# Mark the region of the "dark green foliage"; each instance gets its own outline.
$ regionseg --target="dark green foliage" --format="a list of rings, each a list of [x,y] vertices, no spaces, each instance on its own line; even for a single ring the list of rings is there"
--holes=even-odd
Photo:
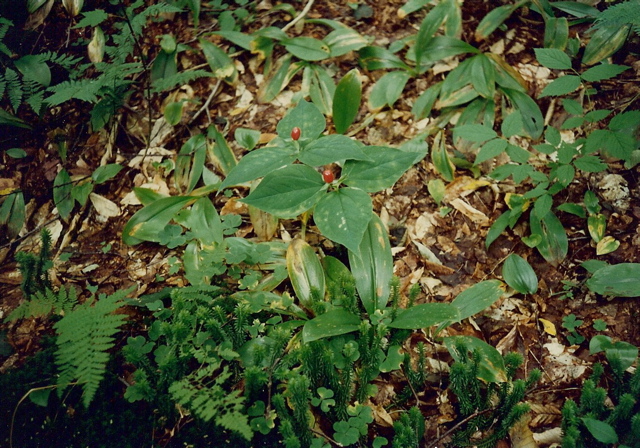
[[[44,292],[37,291],[28,299],[23,302],[14,310],[9,315],[4,321],[7,322],[32,317],[46,317],[53,313],[62,315],[70,312],[77,302],[77,290],[71,286],[68,290],[62,287],[57,293],[50,289],[48,289]]]
[[[632,376],[624,372],[613,356],[609,361],[613,384],[607,384],[602,364],[598,363],[594,364],[592,376],[584,382],[581,393],[579,406],[572,400],[568,400],[563,407],[562,414],[563,448],[604,448],[612,445],[602,441],[602,431],[616,432],[618,443],[634,448],[640,448],[640,383],[640,374],[638,368]],[[594,434],[589,429],[585,423],[585,419],[593,419],[601,422],[602,428]],[[612,400],[615,406],[611,407],[606,404],[607,398]],[[604,383],[607,388],[599,387],[599,383]]]
[[[108,352],[115,344],[114,336],[126,319],[126,314],[112,314],[122,306],[124,297],[131,292],[133,288],[126,290],[119,291],[110,296],[101,295],[94,305],[91,300],[86,302],[64,316],[59,322],[54,325],[58,336],[56,342],[58,346],[56,353],[56,363],[59,369],[58,386],[58,395],[62,396],[63,390],[75,380],[82,384],[84,393],[83,400],[85,407],[89,406],[104,376],[109,356]]]
[[[598,15],[593,28],[606,27],[610,27],[615,29],[620,28],[626,25],[631,25],[636,34],[640,34],[640,0],[628,0],[608,7]]]
[[[460,447],[469,446],[476,446],[485,448],[494,447],[497,441],[507,436],[509,429],[518,422],[521,417],[529,411],[529,405],[520,402],[524,399],[526,391],[540,379],[540,371],[536,370],[531,371],[527,380],[514,380],[515,374],[522,363],[522,357],[517,354],[505,355],[504,359],[508,381],[501,383],[484,383],[478,379],[478,371],[481,360],[478,350],[469,352],[467,348],[460,345],[457,349],[462,356],[460,362],[456,362],[451,366],[450,379],[450,387],[458,399],[460,417],[470,419],[453,434],[450,446]],[[479,432],[483,435],[479,438],[475,435]]]
[[[414,407],[404,414],[394,424],[395,435],[392,442],[392,448],[418,448],[422,446],[423,439],[425,431],[425,419],[418,408]]]
[[[28,298],[37,292],[44,293],[52,287],[48,277],[48,269],[52,266],[51,259],[51,235],[48,229],[43,229],[41,233],[41,248],[37,256],[26,252],[20,252],[16,253],[15,258],[19,265],[19,269],[23,279],[21,285],[24,295]]]

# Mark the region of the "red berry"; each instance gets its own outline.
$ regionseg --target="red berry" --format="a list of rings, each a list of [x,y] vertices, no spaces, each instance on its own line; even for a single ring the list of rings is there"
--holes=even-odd
[[[294,127],[291,132],[291,138],[295,141],[296,141],[300,138],[301,134],[301,129],[298,127]]]
[[[322,172],[323,179],[326,183],[330,183],[334,181],[335,177],[333,172],[331,170],[327,169]]]

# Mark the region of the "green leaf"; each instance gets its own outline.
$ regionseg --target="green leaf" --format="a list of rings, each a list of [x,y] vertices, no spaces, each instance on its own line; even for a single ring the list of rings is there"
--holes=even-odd
[[[359,61],[362,66],[368,70],[389,69],[398,69],[406,71],[410,70],[410,67],[405,64],[401,59],[389,50],[375,46],[367,46],[359,50]]]
[[[590,279],[587,280],[586,285],[592,291],[602,295],[617,297],[640,297],[640,264],[636,263],[621,263],[619,264],[607,266],[597,270]]]
[[[545,32],[543,41],[546,48],[553,48],[563,50],[566,48],[568,42],[569,32],[569,24],[566,17],[548,17],[545,21]]]
[[[502,88],[502,90],[513,105],[521,114],[523,121],[524,128],[528,135],[535,140],[541,136],[544,128],[544,119],[541,110],[535,101],[527,94],[517,90]]]
[[[503,118],[503,122],[501,126],[501,131],[505,138],[510,138],[517,135],[522,135],[524,128],[522,116],[519,110],[515,110]]]
[[[582,417],[581,419],[593,437],[597,440],[603,443],[610,444],[616,444],[618,441],[618,437],[614,428],[610,425],[604,422],[591,418],[586,417]]]
[[[369,315],[373,315],[376,310],[385,308],[390,294],[390,284],[393,273],[393,260],[388,235],[383,223],[376,214],[373,213],[357,252],[348,251],[350,266],[356,282],[356,287],[363,305]]]
[[[502,271],[503,278],[508,285],[517,291],[522,294],[533,294],[537,292],[538,288],[538,279],[534,271],[528,262],[518,255],[512,253],[505,261]]]
[[[553,212],[548,212],[543,219],[539,219],[533,214],[530,215],[530,219],[531,233],[539,235],[542,239],[537,248],[540,253],[545,259],[545,260],[556,267],[565,258],[568,252],[568,239],[564,228],[561,222]]]
[[[27,154],[25,150],[21,148],[10,148],[5,151],[5,154],[10,157],[16,159],[26,158]]]
[[[215,44],[203,38],[197,40],[200,42],[200,46],[210,68],[215,77],[222,79],[231,84],[236,82],[238,78],[238,71],[232,59],[219,47]]]
[[[507,140],[497,138],[487,142],[483,145],[478,153],[474,162],[476,165],[499,155],[503,153],[506,149],[508,144]]]
[[[419,30],[416,36],[416,42],[414,48],[416,66],[420,72],[422,71],[421,60],[426,53],[427,47],[435,34],[445,21],[447,17],[447,12],[444,4],[437,4],[425,17],[421,23]]]
[[[435,178],[430,180],[427,185],[428,191],[438,206],[439,206],[444,198],[446,192],[446,188],[443,181],[439,178]]]
[[[302,336],[305,343],[328,337],[336,336],[353,332],[357,330],[361,323],[360,317],[344,310],[338,309],[329,311],[306,322],[302,331]]]
[[[475,33],[475,38],[477,42],[485,39],[495,31],[499,26],[503,24],[520,5],[521,1],[515,4],[504,5],[493,8],[487,15],[485,15],[476,28]]]
[[[271,172],[290,165],[297,159],[297,155],[292,149],[285,147],[266,147],[246,154],[230,172],[220,186],[220,190],[230,186],[237,185],[257,179],[265,176]]]
[[[69,217],[75,202],[71,194],[72,186],[72,182],[68,173],[64,168],[55,176],[53,187],[53,196],[55,204],[61,217],[65,220]]]
[[[222,223],[217,211],[210,199],[206,197],[202,197],[195,202],[187,214],[184,225],[190,229],[190,237],[196,238],[204,247],[209,247],[213,243],[222,244],[224,236]]]
[[[463,41],[454,37],[446,36],[437,36],[432,38],[424,48],[424,54],[425,60],[434,63],[443,59],[466,53],[478,53],[479,50]]]
[[[311,80],[309,90],[309,94],[313,103],[317,106],[322,113],[329,116],[332,114],[333,104],[333,100],[336,88],[333,79],[325,69],[319,66],[313,65],[309,67],[305,67],[305,72],[308,68],[311,73]]]
[[[615,77],[626,70],[627,70],[631,67],[626,66],[613,64],[604,63],[590,68],[580,75],[585,81],[594,82],[598,82],[603,80],[610,79]]]
[[[392,106],[399,99],[406,84],[410,77],[410,73],[403,71],[392,71],[382,76],[376,83],[370,92],[369,99],[369,104],[371,109],[376,110],[380,109],[386,106]]]
[[[340,134],[344,134],[356,118],[360,105],[362,93],[362,88],[358,69],[352,69],[339,82],[334,95],[333,102],[333,119],[336,133]]]
[[[83,17],[77,24],[72,27],[72,29],[84,28],[85,27],[95,27],[99,25],[103,22],[109,18],[108,14],[104,10],[100,9],[95,10],[82,13]],[[45,0],[37,0],[41,3],[45,3]]]
[[[207,149],[207,143],[204,134],[196,134],[184,143],[180,149],[176,163],[174,176],[176,185],[181,192],[185,189],[187,194],[193,190],[199,181],[203,171]]]
[[[0,226],[7,226],[7,237],[12,238],[18,235],[25,221],[25,213],[26,211],[23,192],[19,191],[13,191],[6,196],[5,199],[0,206]]]
[[[135,245],[145,241],[159,242],[161,234],[167,225],[181,209],[196,201],[197,198],[190,196],[173,196],[159,199],[149,205],[144,207],[134,214],[124,227],[122,233],[123,242],[128,245]]]
[[[86,182],[81,184],[75,185],[72,187],[71,194],[74,199],[82,206],[86,204],[90,194],[93,190],[94,186],[92,182]]]
[[[456,348],[461,345],[470,351],[477,351],[481,356],[477,376],[481,380],[490,383],[504,382],[508,381],[504,360],[496,348],[477,338],[472,336],[450,336],[444,338],[444,344],[455,361],[461,362],[462,357]]]
[[[301,100],[296,107],[287,112],[283,119],[279,121],[276,129],[279,136],[283,139],[291,139],[290,135],[293,128],[297,127],[301,129],[300,143],[310,140],[314,140],[326,129],[326,121],[323,115],[313,103]]]
[[[358,188],[370,193],[377,192],[392,187],[395,183],[413,164],[416,158],[416,154],[412,152],[406,152],[396,148],[371,146],[366,149],[365,155],[369,157],[370,161],[356,160],[349,160],[345,163],[342,171],[342,175],[344,183],[352,187]]]
[[[445,146],[443,132],[439,132],[435,138],[432,147],[431,156],[432,162],[438,172],[442,177],[442,178],[448,182],[452,182],[454,180],[455,170],[453,163],[451,161]]]
[[[330,33],[323,39],[330,49],[330,56],[333,58],[345,55],[346,54],[351,51],[356,51],[366,46],[368,43],[367,39],[356,31],[346,26],[343,28],[336,29]]]
[[[294,37],[296,38],[284,39],[279,43],[284,45],[288,52],[289,52],[300,59],[307,61],[317,61],[329,58],[330,54],[330,49],[324,41],[310,37]]]
[[[167,53],[161,50],[157,55],[151,67],[151,80],[154,82],[174,76],[178,73],[176,57],[176,53]]]
[[[294,218],[313,207],[325,192],[327,185],[317,171],[307,166],[295,164],[285,167],[267,174],[262,181],[242,202],[246,203],[280,218]]]
[[[41,57],[37,55],[27,55],[18,59],[14,62],[15,66],[22,74],[25,79],[34,81],[45,87],[49,86],[51,82],[51,72],[47,64],[43,61]]]
[[[19,118],[15,116],[0,108],[0,125],[5,125],[22,128],[31,130],[32,128],[25,122]]]
[[[470,68],[472,77],[471,80],[474,88],[482,97],[492,99],[495,94],[496,71],[493,64],[485,54],[479,54],[471,58],[471,66]]]
[[[291,54],[287,53],[278,60],[274,68],[271,69],[269,78],[266,81],[259,89],[258,96],[259,101],[266,103],[273,101],[277,96],[286,86],[293,76],[301,67],[292,66],[291,60],[292,58]]]
[[[590,172],[594,173],[603,171],[607,169],[608,165],[603,162],[599,157],[591,155],[576,158],[573,162],[576,168],[586,172]]]
[[[427,89],[419,96],[412,107],[412,114],[415,116],[416,120],[421,120],[429,116],[434,105],[439,95],[441,90],[442,82],[438,82]]]
[[[107,164],[99,167],[93,172],[91,176],[96,184],[101,184],[111,179],[117,175],[122,169],[122,165],[116,164]]]
[[[182,101],[175,101],[168,104],[167,105],[164,110],[164,116],[166,120],[170,125],[175,126],[179,123],[182,117],[183,112],[183,108],[184,102]]]
[[[610,337],[603,335],[596,335],[590,340],[589,349],[591,355],[604,351],[609,361],[615,357],[620,363],[620,369],[625,370],[633,365],[638,357],[638,347],[623,341],[618,341],[613,343]]]
[[[250,151],[254,149],[258,143],[260,138],[261,132],[258,130],[250,129],[239,127],[234,131],[234,137],[237,143],[244,148]]]
[[[252,49],[251,45],[255,38],[242,32],[226,30],[226,31],[223,30],[213,33],[221,36],[236,45],[250,52]]]
[[[460,321],[472,316],[484,310],[490,306],[500,298],[504,292],[504,284],[498,280],[486,280],[478,283],[463,291],[451,302],[451,305],[457,308],[460,314],[457,321]]]
[[[215,165],[223,174],[228,175],[231,169],[235,167],[237,163],[237,161],[233,152],[227,143],[223,134],[216,129],[214,125],[210,125],[207,130],[207,137],[215,141],[215,143],[211,149],[207,144],[207,152],[209,160],[215,164]]]
[[[572,66],[570,57],[564,51],[554,48],[536,48],[534,50],[538,62],[544,66],[551,69],[566,70],[570,70]]]
[[[297,297],[302,305],[308,309],[312,309],[313,302],[316,300],[324,300],[325,293],[326,289],[324,271],[320,261],[317,255],[311,246],[303,240],[296,238],[290,242],[289,246],[286,253],[286,263],[288,274]]]
[[[399,310],[395,319],[386,326],[391,328],[417,330],[444,323],[460,321],[459,309],[447,303],[426,303],[412,306],[410,309]]]
[[[499,135],[492,129],[486,126],[479,124],[467,124],[469,125],[456,126],[454,129],[454,138],[462,138],[469,141],[476,142],[484,142],[495,138]]]
[[[573,75],[566,75],[556,79],[546,86],[542,91],[538,97],[541,98],[548,96],[559,96],[564,95],[570,93],[574,91],[580,86],[582,81],[579,76]]]
[[[353,139],[343,135],[337,134],[334,134],[315,139],[300,152],[298,158],[303,163],[312,166],[319,166],[346,160],[357,160],[370,161],[370,158]]]
[[[341,188],[322,197],[315,207],[313,215],[314,221],[322,234],[331,240],[344,246],[353,252],[357,252],[361,241],[370,221],[373,208],[370,196],[362,190],[353,188]]]
[[[625,24],[621,26],[604,26],[597,29],[590,37],[582,57],[582,63],[586,65],[593,65],[607,58],[613,54],[623,45],[627,38],[631,29],[631,24]]]

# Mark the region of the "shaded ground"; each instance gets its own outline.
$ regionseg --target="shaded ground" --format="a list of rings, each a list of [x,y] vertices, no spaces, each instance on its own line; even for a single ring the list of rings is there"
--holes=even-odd
[[[392,190],[374,196],[374,206],[390,228],[395,257],[395,271],[404,289],[418,281],[422,287],[421,301],[448,301],[479,280],[501,277],[501,264],[512,251],[528,260],[541,280],[537,294],[526,296],[514,293],[480,316],[448,329],[449,334],[470,334],[484,339],[503,352],[514,351],[524,354],[526,371],[539,367],[544,372],[540,386],[529,398],[533,408],[529,427],[538,434],[559,425],[562,401],[576,396],[594,358],[589,355],[588,342],[572,347],[562,326],[562,318],[572,313],[585,322],[578,330],[587,340],[599,333],[640,346],[639,313],[637,299],[607,299],[593,295],[581,283],[587,276],[580,262],[597,257],[584,221],[566,213],[559,215],[569,235],[569,256],[556,268],[520,241],[525,226],[519,225],[485,249],[485,238],[490,224],[506,209],[504,194],[522,190],[507,180],[476,187],[470,173],[459,170],[457,180],[448,186],[444,204],[453,208],[445,217],[425,188],[428,181],[439,176],[427,158],[408,171]],[[34,250],[39,229],[46,224],[54,230],[56,258],[68,253],[68,261],[55,261],[54,285],[98,286],[100,292],[109,293],[136,283],[138,296],[184,282],[180,275],[169,274],[168,258],[177,253],[158,245],[144,244],[129,248],[120,239],[122,227],[139,207],[121,203],[134,187],[150,181],[163,186],[150,167],[126,167],[116,179],[95,191],[120,205],[122,215],[105,220],[90,205],[74,213],[70,222],[61,222],[52,211],[51,185],[61,161],[52,142],[54,128],[69,136],[69,158],[65,165],[73,174],[92,173],[110,144],[106,134],[90,134],[86,124],[87,105],[79,102],[65,105],[37,125],[34,131],[2,136],[0,143],[5,148],[20,146],[29,154],[23,161],[8,160],[1,177],[22,187],[28,203],[27,231],[16,241],[0,240],[0,317],[5,317],[22,299],[19,274],[12,256],[18,250]],[[246,127],[270,134],[286,111],[287,94],[271,105],[254,102],[238,114],[237,106],[245,89],[255,98],[258,87],[246,52],[237,58],[245,69],[237,89],[223,84],[206,112],[195,121],[185,120],[161,145],[174,153],[189,136],[213,122],[231,138],[236,127]],[[396,13],[404,1],[377,1],[371,17],[355,20],[352,7],[327,1],[316,1],[308,17],[336,19],[375,39],[375,44],[384,45],[414,33],[423,16],[419,12],[400,21]],[[640,196],[637,167],[628,171],[613,162],[609,172],[620,174],[628,182],[630,203],[627,211],[618,210],[601,197],[609,233],[622,243],[618,251],[597,258],[611,263],[640,262]],[[367,144],[398,145],[416,134],[426,123],[415,123],[409,110],[418,93],[438,79],[432,75],[410,82],[394,110],[378,113],[371,124],[355,135]],[[139,92],[131,97],[116,128],[113,160],[125,165],[144,148],[148,106]],[[540,16],[523,8],[506,25],[516,33],[506,40],[507,61],[516,68],[536,63],[532,48],[541,47],[543,27]],[[31,319],[1,326],[13,351],[0,357],[1,373],[21,364],[42,345],[42,337],[52,332],[46,323]],[[619,82],[603,84],[595,100],[599,107],[623,110],[638,81],[638,74],[630,69]],[[438,382],[419,396],[428,419],[428,433],[435,438],[438,424],[454,419],[452,406],[442,399]],[[63,47],[67,32],[51,35],[49,29],[66,30],[69,20],[57,3],[37,44],[58,50]],[[195,35],[186,14],[177,16],[171,24],[154,24],[147,34],[149,51],[158,47],[152,38],[170,30],[185,43]],[[473,29],[495,2],[465,1],[463,5],[464,39],[473,43]],[[562,194],[561,200],[580,203],[586,189],[598,190],[599,176],[578,177]],[[250,28],[255,29],[290,19],[286,14],[266,14],[259,10]],[[192,97],[206,99],[216,84],[216,80],[194,82]],[[352,54],[337,59],[335,69],[341,75],[358,64]],[[624,49],[616,55],[618,62],[638,66],[634,56]],[[501,30],[479,48],[485,50],[506,36]],[[154,122],[165,98],[158,98],[150,105]],[[306,25],[303,34],[320,35],[327,30]],[[365,93],[384,71],[369,73]],[[246,214],[241,235],[254,237]],[[597,332],[592,325],[599,318],[607,324],[606,332]],[[284,222],[284,228],[293,235],[299,231],[296,222]],[[554,324],[557,334],[543,327],[540,317]],[[407,344],[430,340],[418,332]],[[371,112],[362,106],[357,122],[363,121]],[[205,18],[199,29],[203,31],[216,26]],[[540,84],[532,80],[530,93],[540,92]],[[448,360],[434,348],[431,358]],[[189,54],[183,62],[202,64]],[[290,85],[293,91],[299,89],[299,79]],[[573,297],[561,299],[562,292],[570,292]],[[543,113],[552,104],[541,102]],[[133,314],[132,328],[140,316]],[[235,190],[235,198],[247,192]],[[574,287],[562,289],[570,281]],[[464,204],[476,210],[472,214]],[[554,114],[551,121],[562,119]]]

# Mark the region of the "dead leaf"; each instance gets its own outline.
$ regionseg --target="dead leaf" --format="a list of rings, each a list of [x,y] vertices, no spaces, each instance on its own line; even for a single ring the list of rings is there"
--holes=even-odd
[[[450,204],[457,210],[466,216],[479,226],[485,227],[491,225],[489,218],[482,212],[473,207],[461,199],[458,198],[451,201]]]

